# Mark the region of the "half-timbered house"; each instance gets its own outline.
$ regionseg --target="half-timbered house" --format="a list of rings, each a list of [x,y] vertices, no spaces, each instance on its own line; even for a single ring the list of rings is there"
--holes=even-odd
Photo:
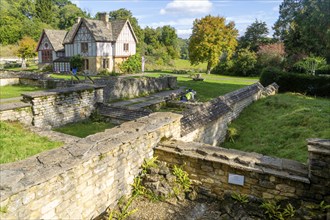
[[[100,20],[95,20],[82,18],[78,18],[77,23],[67,32],[62,40],[61,45],[63,49],[63,56],[59,56],[53,57],[52,62],[54,71],[62,72],[66,72],[70,71],[70,66],[69,61],[72,56],[80,54],[84,59],[84,69],[91,73],[96,73],[105,69],[109,71],[117,71],[118,64],[122,62],[130,56],[136,54],[136,46],[137,40],[133,28],[128,20],[118,20],[109,22],[109,16],[105,13],[100,13]],[[44,63],[44,60],[40,58],[42,48],[38,44],[39,59],[39,63]],[[43,42],[46,35],[42,35],[39,42]]]

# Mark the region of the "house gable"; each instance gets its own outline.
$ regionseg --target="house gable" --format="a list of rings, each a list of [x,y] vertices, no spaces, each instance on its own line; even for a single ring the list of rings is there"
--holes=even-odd
[[[37,46],[36,51],[45,50],[54,50],[54,49],[49,39],[45,33],[45,31],[43,31],[42,35],[39,41]]]

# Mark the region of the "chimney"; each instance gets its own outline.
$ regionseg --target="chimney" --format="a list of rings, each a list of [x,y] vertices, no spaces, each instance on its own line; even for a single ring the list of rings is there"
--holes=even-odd
[[[103,13],[99,13],[99,20],[104,21],[106,23],[110,22],[109,21],[109,17],[108,13],[104,12]]]
[[[81,19],[81,17],[77,17],[77,23],[79,23]]]

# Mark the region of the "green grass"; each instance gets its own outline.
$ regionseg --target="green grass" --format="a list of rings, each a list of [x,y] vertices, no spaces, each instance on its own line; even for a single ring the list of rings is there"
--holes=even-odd
[[[0,121],[0,163],[7,163],[16,161],[21,160],[44,151],[59,147],[64,143],[50,141],[48,138],[37,135],[29,131],[22,125],[16,122],[6,122]]]
[[[38,69],[38,65],[34,63],[29,63],[29,66],[24,69],[23,69],[20,67],[4,68],[5,70],[12,71],[23,71],[21,70],[28,71],[37,71]]]
[[[9,86],[4,86],[0,87],[0,99],[12,98],[16,97],[20,97],[21,94],[26,92],[30,92],[43,90],[45,90],[39,87],[32,86],[18,85],[7,85]]]
[[[58,132],[59,132],[82,138],[83,138],[89,135],[104,131],[106,129],[114,127],[114,125],[110,123],[104,122],[94,122],[90,120],[86,120],[80,122],[68,124],[64,126],[58,128],[52,129],[54,130]]]
[[[271,156],[296,160],[301,162],[306,163],[307,159],[307,144],[306,139],[311,138],[330,138],[330,100],[326,99],[309,97],[298,94],[287,93],[265,98],[254,103],[245,109],[238,118],[229,126],[238,130],[238,137],[233,137],[234,142],[228,140],[220,146],[227,148],[232,148],[249,152],[256,152]]]
[[[182,86],[193,89],[193,90],[197,91],[196,99],[203,102],[208,101],[221,95],[225,94],[252,84],[258,82],[258,78],[254,77],[254,78],[248,77],[250,78],[244,77],[235,77],[218,75],[210,74],[202,74],[202,78],[204,78],[204,81],[196,81],[192,80],[191,76],[187,74],[178,74],[156,73],[147,73],[144,75],[154,77],[158,77],[162,75],[169,75],[176,76],[178,81],[178,86]]]
[[[177,59],[175,60],[174,61],[174,68],[179,70],[184,69],[186,69],[190,70],[190,69],[206,71],[207,67],[207,63],[201,63],[197,65],[191,65],[189,60]]]

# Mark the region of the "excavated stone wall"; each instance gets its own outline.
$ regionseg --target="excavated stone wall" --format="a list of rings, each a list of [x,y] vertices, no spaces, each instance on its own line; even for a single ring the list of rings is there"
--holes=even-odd
[[[245,194],[253,195],[265,199],[282,199],[295,198],[321,202],[320,201],[330,202],[330,165],[330,140],[312,139],[308,141],[309,161],[308,166],[298,162],[291,160],[270,157],[255,153],[249,153],[236,150],[226,149],[200,143],[192,142],[184,142],[176,140],[172,140],[160,143],[155,150],[155,155],[159,160],[164,161],[172,165],[180,165],[188,172],[190,177],[200,193],[215,197],[222,197],[226,190],[234,191]]]
[[[26,125],[31,125],[32,123],[33,117],[31,104],[27,103],[10,103],[6,104],[1,104],[0,107],[0,120],[5,121],[18,121]]]
[[[180,134],[180,115],[169,113],[155,113],[132,122],[127,122],[119,126],[77,141],[60,148],[38,154],[27,159],[18,162],[0,165],[0,204],[1,210],[0,219],[91,219],[106,210],[108,206],[113,207],[123,195],[131,194],[131,186],[134,178],[139,174],[141,166],[144,160],[153,156],[153,150],[162,138],[178,138]]]
[[[239,116],[240,112],[254,101],[266,96],[276,94],[278,87],[275,83],[265,88],[259,83],[257,83],[232,92],[214,99],[204,104],[188,110],[184,112],[182,120],[182,127],[181,131],[183,136],[181,140],[188,141],[192,141],[205,143],[213,145],[218,145],[225,140],[228,124],[233,120]]]
[[[99,86],[87,85],[83,85],[81,86],[44,91],[41,91],[29,93],[22,94],[24,103],[31,103],[32,109],[33,119],[32,124],[37,127],[49,128],[52,127],[58,127],[65,124],[82,120],[88,118],[93,111],[95,110],[97,102],[103,102],[103,87]]]

